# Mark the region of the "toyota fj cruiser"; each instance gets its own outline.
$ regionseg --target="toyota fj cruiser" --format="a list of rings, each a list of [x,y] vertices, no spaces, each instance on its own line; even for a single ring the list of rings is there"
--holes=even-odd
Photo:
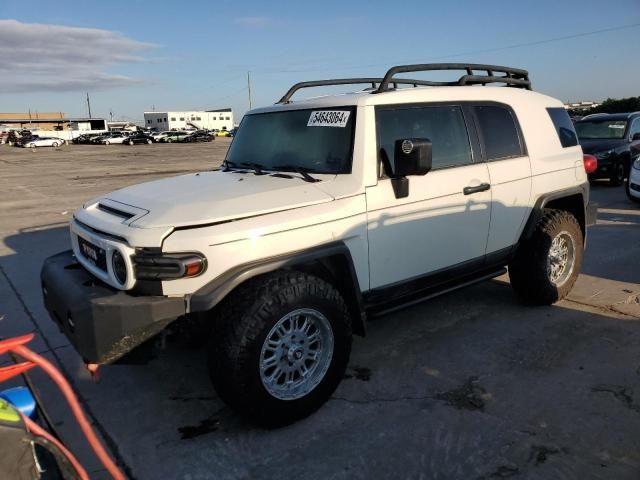
[[[588,216],[589,183],[574,128],[560,101],[532,91],[527,71],[512,68],[470,64],[424,64],[393,67],[383,77],[296,83],[276,105],[251,111],[245,116],[221,168],[127,187],[86,203],[74,213],[70,226],[72,250],[46,259],[41,275],[44,300],[48,311],[86,362],[101,364],[113,362],[181,317],[198,315],[210,324],[209,370],[214,387],[225,402],[264,426],[281,426],[311,414],[328,399],[342,378],[350,356],[352,334],[364,335],[366,319],[506,272],[507,265],[513,290],[528,304],[551,304],[567,296],[581,268]],[[292,95],[302,88],[346,84],[372,85],[360,92],[292,101]],[[399,74],[440,70],[461,71],[452,82],[400,78]]]

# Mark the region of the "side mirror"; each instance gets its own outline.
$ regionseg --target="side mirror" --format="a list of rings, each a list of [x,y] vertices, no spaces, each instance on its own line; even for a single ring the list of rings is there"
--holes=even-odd
[[[429,172],[432,166],[432,144],[430,140],[425,138],[410,138],[395,141],[394,160],[394,177],[401,177],[417,175],[422,176]]]
[[[432,144],[430,140],[425,138],[409,138],[395,141],[394,150],[394,166],[391,181],[396,198],[404,198],[408,196],[409,192],[409,180],[405,177],[418,175],[422,176],[428,173],[432,167]]]
[[[634,134],[631,139],[632,143],[634,141],[640,141],[640,132],[638,132]]]

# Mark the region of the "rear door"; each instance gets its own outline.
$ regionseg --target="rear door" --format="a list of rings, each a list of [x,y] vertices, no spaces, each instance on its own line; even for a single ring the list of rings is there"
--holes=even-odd
[[[482,259],[485,253],[491,209],[491,195],[487,165],[481,161],[476,140],[462,105],[442,105],[406,105],[376,107],[376,122],[379,162],[388,161],[393,164],[394,141],[409,138],[428,138],[433,144],[433,169],[425,175],[409,177],[409,195],[405,198],[396,198],[389,178],[382,174],[377,184],[366,189],[371,289],[409,280],[473,260]]]
[[[515,112],[507,105],[495,103],[474,104],[473,110],[482,149],[482,157],[487,163],[490,178],[492,197],[492,206],[490,228],[487,244],[487,255],[512,247],[517,241],[519,233],[529,211],[531,191],[531,168],[530,161]]]

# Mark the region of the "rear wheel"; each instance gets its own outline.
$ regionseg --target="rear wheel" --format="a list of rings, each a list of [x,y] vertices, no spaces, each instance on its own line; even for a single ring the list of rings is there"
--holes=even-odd
[[[148,139],[147,140],[147,144],[152,144],[152,140]]]
[[[609,184],[615,187],[619,186],[623,183],[625,176],[625,170],[624,165],[621,161],[612,166],[612,169],[609,176]]]
[[[311,414],[327,401],[343,377],[349,358],[351,346],[351,321],[344,299],[332,285],[317,277],[297,271],[283,271],[265,275],[244,284],[227,298],[216,310],[216,324],[209,349],[209,370],[213,384],[221,398],[234,409],[262,426],[273,428],[287,425]]]
[[[59,144],[57,142],[53,142],[52,145],[54,147],[58,147]]]
[[[581,268],[583,253],[583,235],[579,223],[571,213],[561,210],[546,210],[531,237],[520,245],[513,260],[509,263],[509,273],[511,284],[517,295],[528,304],[550,305],[566,297],[573,287]]]

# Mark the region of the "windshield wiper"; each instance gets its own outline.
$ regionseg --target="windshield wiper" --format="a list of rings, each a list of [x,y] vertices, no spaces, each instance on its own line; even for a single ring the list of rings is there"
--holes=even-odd
[[[283,165],[279,166],[270,167],[275,170],[286,171],[292,171],[299,174],[303,177],[304,181],[312,183],[320,182],[322,180],[312,177],[309,173],[310,169],[304,167],[292,165]]]
[[[267,173],[263,171],[264,166],[261,165],[257,163],[249,162],[242,162],[239,164],[237,164],[241,167],[248,167],[254,171],[256,175],[263,175]]]
[[[231,161],[226,161],[222,164],[226,171],[235,168],[243,169],[247,168],[254,171],[255,175],[263,175],[267,173],[263,171],[263,166],[257,163],[247,162],[236,163]]]

